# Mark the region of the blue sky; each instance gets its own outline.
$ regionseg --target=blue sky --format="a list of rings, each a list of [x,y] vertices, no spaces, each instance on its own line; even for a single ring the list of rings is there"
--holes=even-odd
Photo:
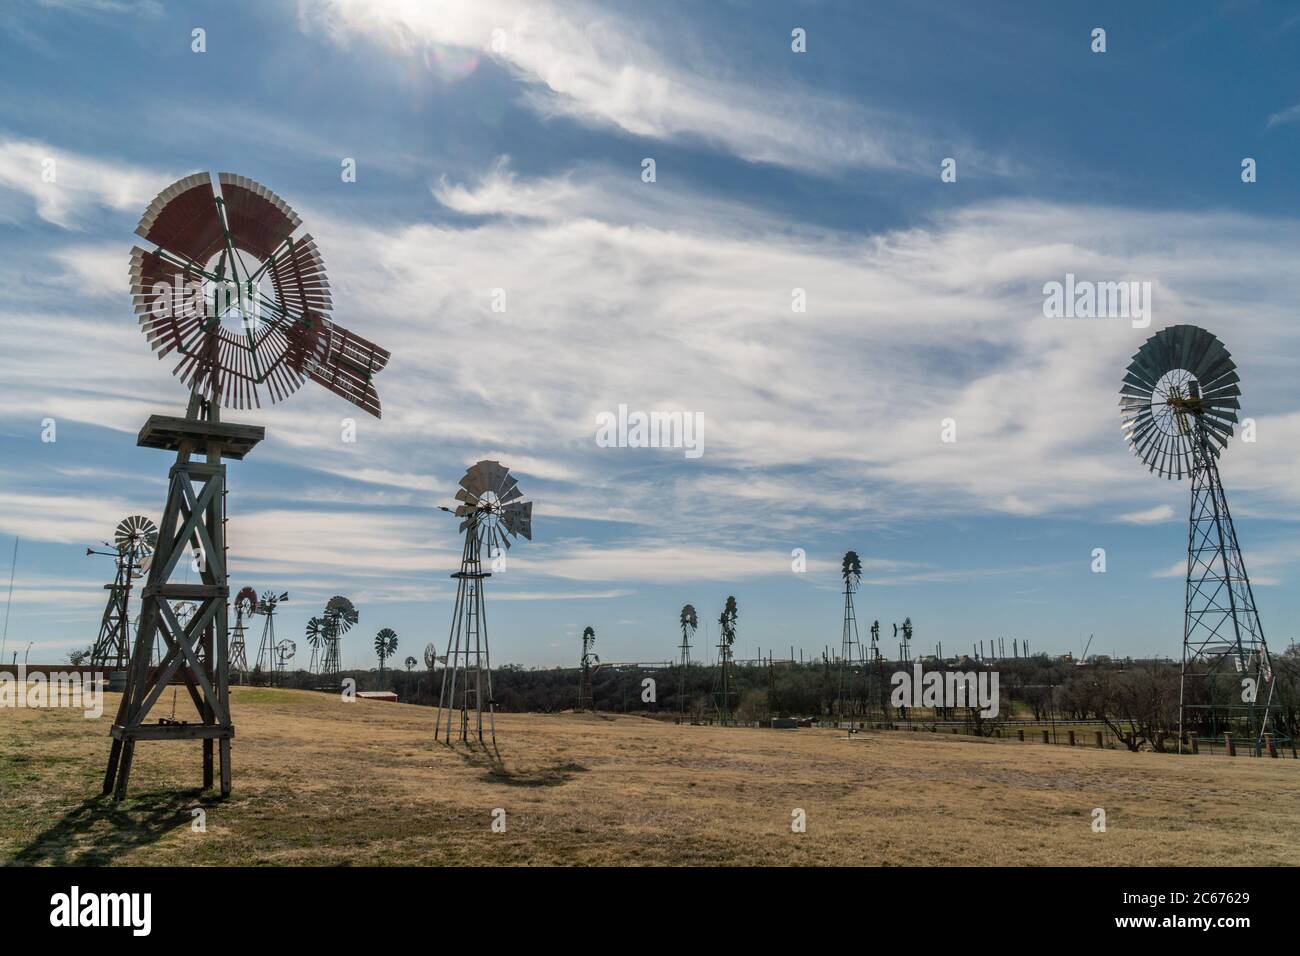
[[[125,271],[138,215],[161,187],[194,170],[232,170],[267,184],[295,208],[319,243],[334,288],[334,319],[394,351],[377,383],[386,414],[341,444],[342,400],[309,385],[277,407],[226,416],[267,426],[268,440],[230,473],[232,586],[290,591],[279,626],[293,636],[334,592],[352,596],[362,618],[343,646],[346,665],[372,664],[374,631],[396,629],[400,658],[446,639],[458,542],[444,505],[466,465],[486,456],[510,464],[534,504],[535,541],[518,546],[488,591],[494,659],[538,666],[573,662],[589,623],[605,660],[662,660],[672,655],[683,602],[713,622],[729,593],[740,601],[740,656],[771,647],[816,652],[839,641],[838,560],[851,547],[865,558],[860,620],[913,618],[920,648],[960,649],[1001,636],[1064,652],[1095,633],[1094,652],[1178,655],[1187,487],[1147,476],[1121,440],[1116,392],[1130,355],[1159,327],[1190,321],[1218,333],[1236,357],[1259,440],[1230,447],[1222,469],[1271,644],[1295,639],[1300,402],[1297,398],[1297,150],[1300,145],[1300,11],[1287,4],[725,3],[210,3],[53,0],[0,11],[0,278],[0,562],[20,538],[6,652],[54,661],[94,639],[109,567],[82,554],[126,515],[159,513],[168,456],[133,445],[148,414],[178,412],[186,394],[135,328]],[[1153,283],[1153,324],[1044,318],[1042,285],[1066,276]],[[706,452],[597,447],[596,415],[623,405],[703,414]],[[1090,52],[1092,28],[1107,29],[1107,52]],[[1241,182],[1242,157],[1257,160],[1258,182]],[[939,181],[943,158],[957,159],[957,182]],[[957,442],[940,442],[941,420],[957,420]],[[807,30],[807,53],[790,51],[793,28]],[[1091,572],[1093,548],[1106,548],[1107,573]],[[807,313],[790,311],[793,288],[806,289]],[[57,442],[40,441],[42,419],[57,421]],[[807,551],[807,573],[790,571],[794,548]],[[357,182],[341,181],[342,159],[356,159]],[[193,28],[205,29],[207,53],[191,52]],[[641,181],[644,158],[655,159],[657,182]],[[42,160],[54,158],[58,177],[42,182]]]

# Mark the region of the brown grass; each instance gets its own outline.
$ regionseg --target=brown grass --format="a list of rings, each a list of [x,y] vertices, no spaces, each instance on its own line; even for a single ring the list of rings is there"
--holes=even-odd
[[[68,710],[0,710],[0,863],[249,864],[829,864],[1012,865],[1017,864],[1182,865],[1294,864],[1300,861],[1294,838],[1300,821],[1300,760],[1186,757],[897,732],[867,732],[851,740],[833,730],[786,731],[680,726],[635,717],[503,715],[496,718],[501,758],[432,743],[432,709],[374,702],[344,704],[335,697],[305,692],[236,688],[235,791],[227,802],[200,793],[199,744],[140,743],[129,800],[116,807],[97,796],[108,748],[106,730],[117,702],[110,696],[100,722]],[[207,833],[192,832],[190,809],[205,809]],[[807,833],[790,832],[793,809],[807,811]],[[1094,807],[1106,809],[1107,833],[1091,832]],[[507,832],[491,832],[493,808],[506,810]]]

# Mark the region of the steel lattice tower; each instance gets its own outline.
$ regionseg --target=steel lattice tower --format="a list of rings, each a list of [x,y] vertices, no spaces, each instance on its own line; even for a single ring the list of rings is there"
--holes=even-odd
[[[1208,331],[1188,324],[1166,328],[1150,337],[1132,358],[1121,388],[1121,406],[1128,442],[1150,471],[1170,479],[1188,477],[1191,485],[1178,733],[1180,753],[1189,734],[1214,739],[1223,734],[1248,740],[1259,755],[1266,733],[1277,732],[1270,724],[1274,679],[1265,638],[1216,462],[1234,432],[1241,391],[1235,363],[1222,343]]]

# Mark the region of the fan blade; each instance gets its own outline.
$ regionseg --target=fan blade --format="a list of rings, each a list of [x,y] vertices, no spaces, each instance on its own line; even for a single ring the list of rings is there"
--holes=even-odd
[[[381,403],[373,383],[373,376],[386,367],[390,353],[338,324],[329,322],[328,347],[323,361],[309,372],[310,378],[376,418],[381,418]]]

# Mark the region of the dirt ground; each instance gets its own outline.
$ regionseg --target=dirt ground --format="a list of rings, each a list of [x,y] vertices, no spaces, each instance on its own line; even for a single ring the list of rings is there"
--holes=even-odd
[[[480,751],[433,743],[433,709],[294,691],[235,687],[234,793],[225,802],[201,792],[200,744],[143,742],[137,748],[131,798],[116,806],[99,795],[116,697],[108,694],[103,718],[89,721],[73,710],[0,709],[0,864],[385,865],[389,864],[926,865],[1224,865],[1300,863],[1300,762],[1286,759],[1172,756],[902,732],[867,732],[850,739],[831,729],[768,730],[681,726],[635,717],[581,714],[497,716],[499,761]],[[1094,808],[1105,811],[1105,832],[1094,832]],[[801,810],[806,832],[794,832]]]

